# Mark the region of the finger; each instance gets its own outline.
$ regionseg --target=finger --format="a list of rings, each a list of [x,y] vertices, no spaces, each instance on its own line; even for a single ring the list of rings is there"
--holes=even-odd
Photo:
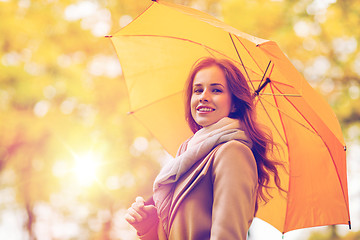
[[[128,210],[128,214],[133,218],[135,219],[135,222],[139,222],[142,221],[143,217],[134,209],[133,208],[129,208]]]
[[[137,196],[135,202],[137,203],[139,207],[143,207],[145,205],[145,201],[143,197],[138,196],[138,198]]]
[[[124,218],[125,218],[125,219],[128,223],[132,224],[136,222],[136,219],[129,214],[127,213]]]
[[[136,197],[135,201],[136,201],[139,202],[137,201],[141,202],[145,202],[144,198],[140,196]]]
[[[144,206],[143,210],[148,214],[146,215],[152,215],[157,213],[157,208],[153,205],[146,205],[148,206]]]
[[[144,204],[143,206],[140,202],[140,204],[136,202],[134,202],[131,207],[134,210],[144,218],[145,218],[149,215],[144,211]]]
[[[134,219],[135,217],[136,222],[140,222],[144,220],[147,216],[147,213],[142,210],[131,208],[130,209],[129,207],[128,212]]]
[[[131,205],[131,209],[132,207],[135,211],[139,212],[143,212],[144,205],[140,202],[141,203],[137,202],[135,202]]]

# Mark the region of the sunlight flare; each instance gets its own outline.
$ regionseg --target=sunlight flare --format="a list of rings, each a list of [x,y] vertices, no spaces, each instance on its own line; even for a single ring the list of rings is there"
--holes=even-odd
[[[79,155],[75,156],[75,160],[74,173],[78,181],[78,183],[82,186],[89,186],[93,184],[96,180],[97,179],[97,175],[100,163],[100,159],[97,154],[94,154],[93,152],[89,152],[82,155]]]

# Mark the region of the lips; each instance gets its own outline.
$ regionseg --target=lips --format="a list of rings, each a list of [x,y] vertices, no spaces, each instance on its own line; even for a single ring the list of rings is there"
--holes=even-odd
[[[210,107],[204,106],[200,106],[195,109],[199,112],[212,112],[216,110]]]

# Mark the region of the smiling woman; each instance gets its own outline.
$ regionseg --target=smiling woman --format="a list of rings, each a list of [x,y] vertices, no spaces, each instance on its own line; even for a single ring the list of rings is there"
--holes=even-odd
[[[155,180],[153,187],[153,201],[145,201],[142,197],[138,197],[128,210],[125,219],[135,228],[140,239],[146,240],[161,239],[179,240],[184,239],[229,239],[243,240],[247,239],[247,233],[257,211],[259,202],[266,202],[268,198],[268,182],[273,178],[277,188],[281,189],[276,166],[278,163],[269,159],[267,154],[274,144],[271,135],[264,131],[255,120],[255,107],[252,94],[245,78],[240,71],[230,60],[205,57],[198,60],[190,71],[185,88],[185,113],[188,124],[194,134],[180,146],[177,156],[173,160],[166,163]]]

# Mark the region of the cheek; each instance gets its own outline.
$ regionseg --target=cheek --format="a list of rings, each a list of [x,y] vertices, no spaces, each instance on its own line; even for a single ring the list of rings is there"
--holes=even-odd
[[[232,103],[231,98],[227,98],[225,99],[224,99],[223,103],[223,107],[224,111],[227,111],[225,112],[230,113],[232,109]]]
[[[194,112],[197,105],[197,102],[195,98],[193,96],[190,101],[190,108],[192,115],[193,113]]]
[[[194,107],[195,101],[194,97],[191,97],[190,102],[190,106],[192,109],[193,105]]]

